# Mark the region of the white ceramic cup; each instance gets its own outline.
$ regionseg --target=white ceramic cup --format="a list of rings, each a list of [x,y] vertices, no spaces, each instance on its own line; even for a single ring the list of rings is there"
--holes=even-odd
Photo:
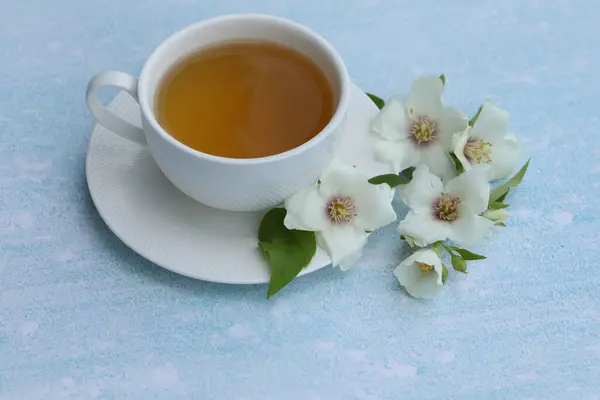
[[[116,134],[141,145],[146,145],[162,172],[178,189],[195,200],[212,207],[232,211],[251,211],[265,209],[279,204],[292,194],[316,181],[321,171],[331,159],[341,136],[350,96],[350,81],[347,70],[341,58],[332,46],[320,36],[304,26],[275,16],[248,14],[222,16],[197,23],[174,34],[157,47],[146,62],[138,79],[126,73],[112,71],[99,74],[89,81],[86,96],[88,107],[100,124]],[[326,76],[333,88],[336,106],[334,114],[323,130],[308,142],[286,152],[261,158],[247,159],[224,158],[199,152],[177,141],[160,126],[155,117],[156,94],[163,77],[177,62],[200,49],[220,43],[242,39],[247,40],[264,40],[278,43],[299,51],[313,60]],[[140,105],[143,128],[133,125],[114,114],[103,105],[97,95],[97,90],[103,87],[115,87],[129,93]],[[219,133],[203,132],[207,135]]]

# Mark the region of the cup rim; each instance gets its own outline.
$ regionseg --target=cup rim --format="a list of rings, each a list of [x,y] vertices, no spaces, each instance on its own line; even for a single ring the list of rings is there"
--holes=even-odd
[[[290,20],[272,15],[264,14],[229,14],[200,21],[184,28],[174,33],[157,46],[143,66],[138,85],[138,99],[141,110],[149,124],[164,139],[176,148],[189,154],[207,160],[227,164],[254,165],[283,160],[301,153],[325,140],[342,121],[347,110],[350,96],[350,78],[346,67],[341,57],[332,45],[319,34],[305,26]],[[150,105],[148,82],[148,72],[161,56],[164,51],[191,30],[224,22],[252,19],[258,21],[272,22],[288,26],[299,31],[309,37],[323,49],[330,57],[336,70],[339,74],[341,84],[338,103],[330,120],[320,132],[308,141],[294,148],[281,153],[258,158],[231,158],[213,155],[196,150],[178,141],[166,132],[158,122]]]

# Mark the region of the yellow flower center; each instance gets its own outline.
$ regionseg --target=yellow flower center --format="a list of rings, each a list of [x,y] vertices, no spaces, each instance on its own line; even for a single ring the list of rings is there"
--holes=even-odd
[[[425,263],[419,262],[416,263],[416,264],[420,269],[423,273],[425,275],[430,274],[428,273],[434,269],[434,266]]]
[[[410,133],[413,139],[418,145],[422,145],[427,144],[433,141],[437,138],[438,132],[438,122],[426,116],[420,116],[411,122],[410,129]]]
[[[492,161],[492,145],[490,142],[474,137],[470,137],[467,142],[464,148],[464,155],[470,162],[480,164],[490,164]]]
[[[356,215],[356,209],[355,202],[349,197],[333,197],[327,204],[327,209],[326,207],[327,214],[331,222],[338,224],[351,221]]]
[[[435,200],[432,207],[434,216],[438,219],[444,221],[451,222],[456,220],[459,215],[458,210],[458,206],[460,203],[460,199],[457,197],[449,195],[446,193],[441,193]]]

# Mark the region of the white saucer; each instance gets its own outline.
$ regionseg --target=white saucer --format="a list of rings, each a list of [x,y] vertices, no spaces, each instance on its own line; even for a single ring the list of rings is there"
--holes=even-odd
[[[147,149],[116,136],[100,125],[96,125],[91,136],[86,163],[87,182],[94,203],[100,215],[114,234],[132,249],[145,258],[162,267],[182,275],[207,281],[235,284],[247,284],[266,283],[270,280],[269,269],[257,246],[257,230],[264,211],[240,213],[221,211],[200,204],[189,198],[172,186],[155,164]],[[347,120],[347,125],[338,156],[344,161],[355,165],[370,176],[393,172],[387,166],[377,161],[374,156],[374,138],[369,132],[370,121],[378,111],[370,99],[357,87],[353,86]],[[114,112],[133,123],[140,124],[139,107],[129,95],[121,92],[108,106]],[[310,265],[299,274],[303,275],[315,271],[330,264],[330,257],[319,248]]]

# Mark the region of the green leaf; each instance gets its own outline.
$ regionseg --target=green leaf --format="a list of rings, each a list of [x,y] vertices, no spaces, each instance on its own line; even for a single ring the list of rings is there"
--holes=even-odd
[[[455,251],[465,260],[480,260],[485,259],[488,257],[481,255],[477,254],[469,251],[469,250],[464,249],[454,246],[450,246],[451,249]]]
[[[385,101],[381,98],[375,95],[368,93],[366,93],[367,95],[374,103],[380,110],[385,106]]]
[[[468,126],[473,126],[479,117],[481,113],[483,105],[480,105],[476,113],[471,119],[468,124],[470,125]]]
[[[412,180],[414,171],[415,171],[415,167],[409,167],[401,171],[399,175],[405,178],[408,181],[405,183],[409,183]]]
[[[530,158],[513,177],[509,180],[511,188],[512,187],[517,187],[522,181],[528,169],[529,164],[530,162]]]
[[[491,210],[505,209],[505,208],[509,207],[509,205],[501,202],[502,201],[497,201],[488,205],[488,209]]]
[[[446,79],[444,74],[441,74],[439,77],[439,78],[442,82],[443,85],[445,85],[446,81]]]
[[[285,236],[287,229],[283,223],[287,212],[284,208],[273,208],[264,215],[259,227],[258,236],[259,243],[266,242],[271,242],[275,238]]]
[[[461,257],[460,256],[452,255],[451,260],[453,268],[455,271],[467,274],[467,264],[465,260]]]
[[[449,154],[454,164],[457,175],[464,173],[464,168],[461,163],[459,159],[457,157],[453,152],[449,153]]]
[[[397,174],[389,174],[379,175],[372,178],[368,180],[368,182],[375,185],[384,184],[388,184],[392,188],[400,185],[407,184],[412,180],[412,176],[415,168],[414,167],[410,167]]]
[[[403,177],[395,174],[386,174],[382,175],[378,175],[368,180],[368,182],[375,185],[384,184],[388,184],[392,188],[402,184],[406,184],[410,182]]]
[[[507,189],[506,192],[499,197],[498,198],[496,201],[497,202],[503,202],[509,193],[510,191],[510,189]]]
[[[506,227],[508,226],[504,223],[496,223],[495,225],[497,226]]]
[[[442,264],[442,283],[445,284],[447,280],[448,274],[448,270],[445,264]]]
[[[507,196],[510,190],[510,188],[506,186],[505,187],[506,183],[500,186],[499,186],[491,191],[488,205],[488,209],[495,203],[502,202]]]
[[[274,208],[267,212],[261,222],[258,233],[259,245],[270,267],[271,275],[266,298],[270,298],[295,278],[303,268],[309,264],[316,251],[316,240],[314,232],[287,229],[284,224],[286,210],[282,208]]]
[[[529,159],[523,166],[516,174],[503,184],[492,190],[490,194],[489,204],[500,201],[502,202],[506,197],[511,187],[515,187],[519,185],[523,179],[527,171],[530,161]]]

